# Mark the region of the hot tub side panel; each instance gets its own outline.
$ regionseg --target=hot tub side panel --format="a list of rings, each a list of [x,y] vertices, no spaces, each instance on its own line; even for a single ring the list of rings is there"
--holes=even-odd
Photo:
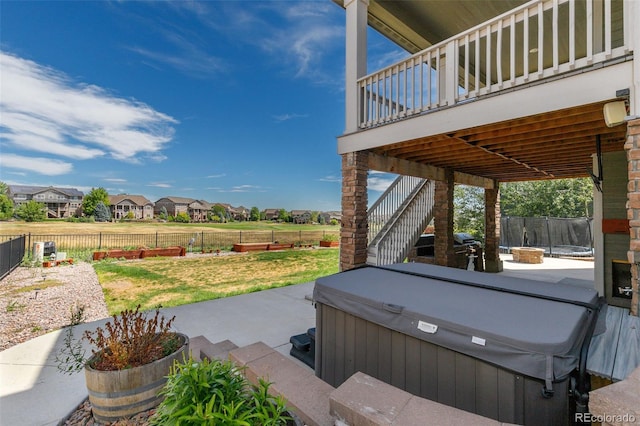
[[[415,395],[504,422],[529,425],[570,425],[569,379],[553,384],[555,395],[551,398],[542,397],[544,381],[518,374],[497,366],[390,329],[324,304],[316,303],[316,375],[336,388],[356,372],[360,371]]]

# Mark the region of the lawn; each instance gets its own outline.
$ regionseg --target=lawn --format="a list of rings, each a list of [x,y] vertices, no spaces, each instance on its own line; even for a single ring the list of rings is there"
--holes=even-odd
[[[102,261],[94,264],[110,313],[114,314],[126,309],[134,309],[139,303],[144,311],[159,306],[170,307],[267,289],[312,281],[319,277],[337,273],[339,268],[339,249],[296,249],[292,250],[216,256],[208,256],[177,258],[154,258],[132,261]]]
[[[243,231],[339,231],[339,225],[302,225],[287,223],[280,223],[268,221],[250,222],[233,222],[221,224],[213,223],[193,223],[157,222],[147,222],[139,221],[107,223],[74,223],[61,220],[47,220],[43,222],[5,221],[0,222],[0,235],[7,235],[34,234],[38,235],[49,234],[53,235],[60,234],[88,234],[109,233],[121,234],[132,233],[140,234],[149,233],[160,233],[199,232],[206,231],[210,232]]]

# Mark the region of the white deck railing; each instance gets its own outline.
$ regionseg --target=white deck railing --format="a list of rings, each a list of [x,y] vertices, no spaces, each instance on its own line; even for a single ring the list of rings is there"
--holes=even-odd
[[[630,52],[628,1],[603,0],[534,0],[522,6],[420,52],[407,59],[358,80],[360,128],[369,128],[446,106],[452,106],[485,95],[625,56]]]

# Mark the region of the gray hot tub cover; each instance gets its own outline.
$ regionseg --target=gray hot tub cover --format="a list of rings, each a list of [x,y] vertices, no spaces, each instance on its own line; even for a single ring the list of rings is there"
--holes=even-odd
[[[580,287],[507,277],[424,264],[407,263],[376,267],[363,267],[316,279],[314,300],[388,328],[476,358],[524,375],[544,380],[548,390],[552,382],[566,378],[578,366],[582,344],[589,332],[589,323],[597,319],[598,293],[594,290]],[[525,292],[531,295],[516,294],[512,292]]]

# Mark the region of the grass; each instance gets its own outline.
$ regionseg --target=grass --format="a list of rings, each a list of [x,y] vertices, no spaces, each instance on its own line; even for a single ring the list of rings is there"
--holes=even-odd
[[[7,297],[16,297],[24,293],[36,292],[44,290],[48,288],[57,287],[63,285],[64,283],[60,281],[53,279],[48,280],[39,282],[36,284],[25,286],[20,287],[16,287],[0,288],[0,295]],[[15,311],[18,306],[14,304],[17,302],[10,302],[7,306],[7,312]]]
[[[47,220],[43,222],[5,221],[0,222],[0,235],[15,235],[26,234],[47,235],[66,234],[133,233],[137,234],[152,233],[200,232],[251,231],[339,231],[339,226],[325,225],[309,225],[285,223],[277,223],[269,221],[249,222],[233,222],[221,224],[211,223],[191,223],[187,224],[170,222],[146,222],[140,221],[134,222],[98,223],[74,223],[61,220]]]
[[[151,258],[140,261],[105,261],[93,264],[102,287],[110,314],[116,314],[125,309],[134,309],[139,303],[142,310],[149,310],[159,306],[170,307],[296,284],[312,281],[319,277],[339,272],[339,249],[322,249],[320,250],[293,250],[266,252],[253,252],[241,255],[176,258]]]
[[[8,302],[5,308],[5,312],[8,313],[19,311],[22,311],[26,306],[26,305],[16,302],[18,301],[13,300]]]

